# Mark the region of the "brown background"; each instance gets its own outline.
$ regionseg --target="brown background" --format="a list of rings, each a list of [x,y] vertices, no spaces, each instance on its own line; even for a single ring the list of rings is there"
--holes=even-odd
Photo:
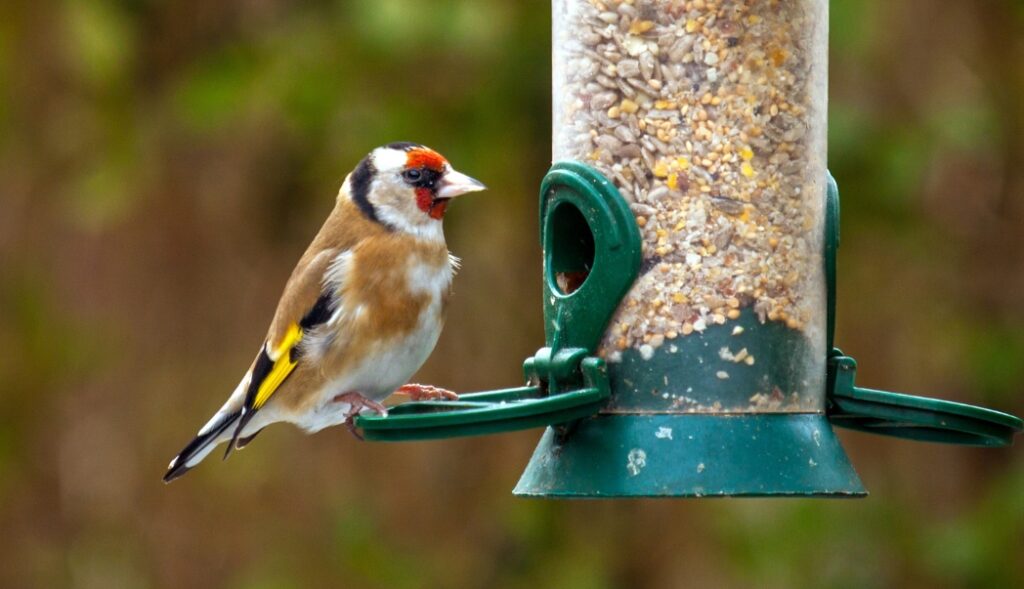
[[[464,259],[447,331],[418,379],[466,392],[517,384],[520,362],[542,342],[535,192],[549,161],[549,4],[500,0],[354,0],[346,2],[239,0],[25,2],[0,4],[0,584],[6,587],[787,587],[1003,587],[1024,585],[1024,452],[918,444],[851,433],[840,434],[872,495],[862,501],[740,500],[581,502],[526,501],[509,494],[540,432],[407,445],[358,444],[341,428],[308,437],[286,426],[273,428],[225,464],[213,459],[171,487],[160,483],[164,465],[227,395],[256,351],[285,277],[327,212],[343,176],[372,146],[394,140],[424,141],[492,188],[453,206],[447,220],[448,245]],[[840,184],[844,203],[838,340],[858,361],[863,385],[969,401],[1024,414],[1024,10],[1017,1],[839,0],[832,2],[830,165]]]

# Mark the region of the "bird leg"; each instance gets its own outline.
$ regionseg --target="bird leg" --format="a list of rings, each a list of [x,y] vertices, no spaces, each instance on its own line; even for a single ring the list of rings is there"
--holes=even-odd
[[[339,403],[348,403],[351,409],[346,413],[344,423],[352,435],[362,442],[363,438],[357,430],[353,419],[363,411],[368,409],[380,416],[387,416],[387,408],[379,402],[372,400],[357,392],[353,391],[340,394],[334,397],[333,401]]]
[[[394,391],[394,394],[405,395],[413,401],[436,400],[440,399],[447,400],[458,400],[458,394],[449,390],[429,385],[409,383]]]

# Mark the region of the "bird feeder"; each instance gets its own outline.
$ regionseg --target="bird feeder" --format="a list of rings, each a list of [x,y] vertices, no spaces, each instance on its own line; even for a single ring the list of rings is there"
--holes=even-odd
[[[407,403],[393,408],[388,417],[359,417],[357,423],[367,440],[417,440],[548,426],[515,491],[516,495],[548,497],[711,496],[862,496],[866,493],[834,433],[833,425],[919,440],[985,446],[1008,446],[1024,424],[1015,416],[958,403],[860,388],[854,384],[856,363],[834,347],[835,259],[839,241],[839,195],[826,166],[827,0],[633,0],[553,0],[553,165],[540,187],[545,346],[523,364],[527,386],[461,396],[460,400]]]

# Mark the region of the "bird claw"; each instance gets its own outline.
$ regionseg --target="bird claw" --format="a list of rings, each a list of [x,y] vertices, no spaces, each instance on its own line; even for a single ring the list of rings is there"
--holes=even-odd
[[[359,432],[355,424],[354,419],[363,411],[368,409],[380,416],[386,417],[388,413],[386,408],[383,404],[368,398],[357,392],[350,392],[337,395],[333,399],[334,402],[343,403],[348,403],[351,409],[346,413],[344,423],[351,434],[360,441],[365,440]]]
[[[351,415],[347,417],[344,423],[346,427],[353,437],[354,437],[359,441],[365,441],[363,436],[359,433],[358,429],[355,425],[354,421],[354,417],[355,416]]]
[[[435,386],[409,383],[396,390],[393,394],[405,395],[409,397],[411,401],[440,400],[458,400],[458,394],[452,391]]]

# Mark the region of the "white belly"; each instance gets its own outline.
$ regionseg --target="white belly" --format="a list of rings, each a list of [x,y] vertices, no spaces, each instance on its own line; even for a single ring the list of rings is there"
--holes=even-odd
[[[318,392],[319,401],[313,410],[296,417],[295,424],[311,433],[344,422],[351,408],[348,403],[339,403],[332,400],[338,395],[348,392],[357,392],[370,399],[380,402],[389,396],[395,389],[408,382],[410,377],[421,367],[433,350],[439,337],[442,328],[439,303],[434,304],[424,313],[417,329],[401,340],[392,340],[378,343],[364,361],[342,376],[331,381]]]

